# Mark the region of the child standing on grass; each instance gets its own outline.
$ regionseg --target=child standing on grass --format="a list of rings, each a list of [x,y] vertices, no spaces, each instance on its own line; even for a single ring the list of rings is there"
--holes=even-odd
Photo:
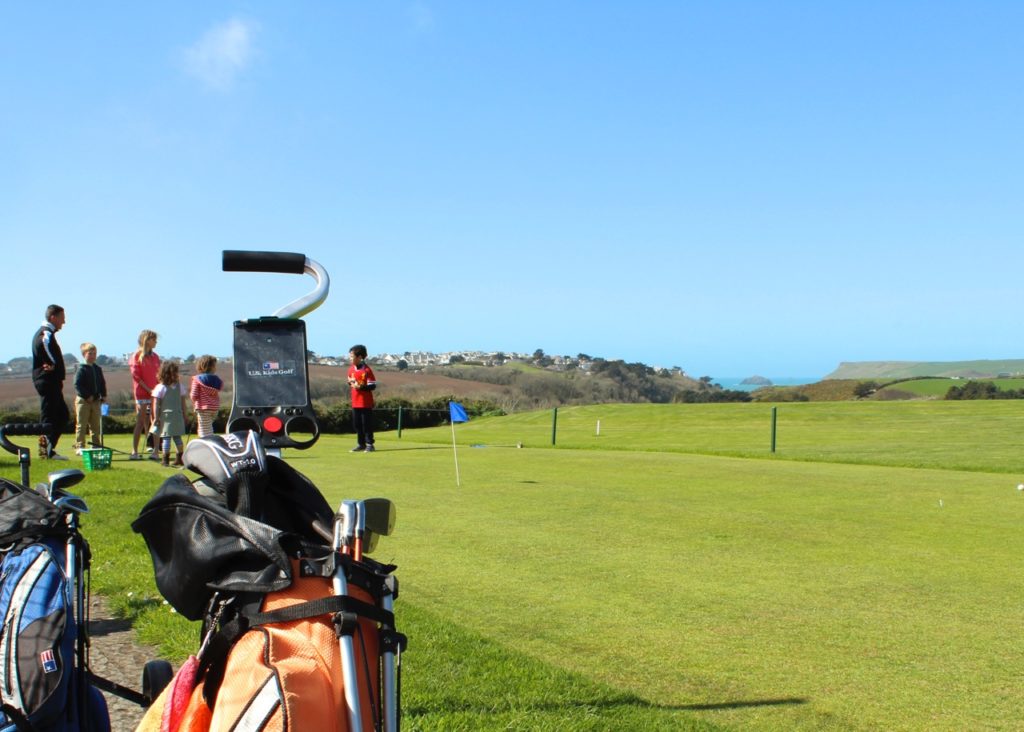
[[[376,383],[375,376],[371,368],[365,363],[367,348],[360,344],[352,347],[349,352],[351,364],[347,373],[347,380],[351,391],[353,424],[357,437],[357,445],[350,452],[375,452],[372,416]]]
[[[162,454],[162,465],[170,466],[170,446],[173,438],[178,456],[173,464],[177,467],[183,466],[182,455],[184,447],[182,437],[186,431],[185,423],[187,410],[186,397],[179,380],[179,367],[176,361],[165,361],[159,367],[159,383],[153,391],[153,413],[160,431]]]
[[[86,437],[91,432],[91,447],[102,447],[101,428],[101,407],[107,396],[105,378],[101,367],[96,363],[97,348],[94,344],[87,342],[81,344],[81,351],[84,362],[79,365],[75,377],[74,385],[75,391],[76,433],[75,448],[78,453],[87,448]]]
[[[137,450],[141,437],[150,430],[152,416],[150,410],[153,394],[158,382],[160,359],[154,350],[157,340],[157,333],[149,329],[140,331],[138,339],[138,348],[129,359],[129,368],[132,379],[136,416],[136,422],[133,433],[131,460],[143,459]],[[154,458],[157,453],[154,448]]]
[[[223,380],[215,374],[217,363],[216,357],[207,354],[198,358],[195,365],[196,373],[191,379],[190,394],[197,422],[197,437],[203,437],[214,434],[213,423],[218,413],[220,405],[220,392],[223,387]]]

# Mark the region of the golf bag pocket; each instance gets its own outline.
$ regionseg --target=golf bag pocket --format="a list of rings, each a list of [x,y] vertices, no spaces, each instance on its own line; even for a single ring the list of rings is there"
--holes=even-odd
[[[63,543],[53,538],[7,554],[1,563],[0,606],[3,622],[0,632],[0,696],[4,707],[0,717],[0,732],[19,729],[16,722],[27,720],[34,729],[48,729],[60,721],[70,703],[76,634],[69,589],[63,565]]]
[[[235,729],[242,719],[260,719],[262,724],[251,729],[270,730],[341,732],[348,729],[344,703],[344,674],[340,660],[338,627],[333,613],[325,613],[296,621],[274,622],[256,626],[240,637],[228,655],[212,716],[211,729]],[[378,704],[378,629],[373,621],[365,618],[353,619],[353,626],[342,631],[353,634],[357,663],[357,685],[360,691],[365,730],[375,729],[380,716],[371,712]],[[323,578],[298,578],[288,590],[266,595],[261,609],[268,615],[333,595],[330,581]],[[372,604],[372,599],[365,592],[357,596],[354,588],[350,596]]]

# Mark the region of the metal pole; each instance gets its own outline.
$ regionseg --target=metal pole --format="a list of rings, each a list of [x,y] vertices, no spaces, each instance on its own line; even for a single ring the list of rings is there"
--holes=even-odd
[[[457,482],[457,487],[461,487],[461,482],[457,457],[457,452],[455,430],[454,426],[455,422],[451,421],[452,438],[453,446],[453,453]]]
[[[402,426],[402,418],[403,410],[402,406],[398,406],[397,429],[397,436],[399,440],[401,438]]]
[[[777,407],[771,407],[771,445],[770,449],[773,454],[776,452],[776,437],[777,415]]]
[[[399,728],[398,717],[398,702],[396,676],[396,653],[389,650],[382,653],[381,692],[383,699],[383,732],[398,732]],[[381,608],[388,612],[393,612],[394,590],[394,580],[393,575],[389,575],[384,586],[384,593],[381,599]]]
[[[553,410],[552,433],[551,445],[552,443],[553,447],[556,443],[557,419],[557,406]]]
[[[339,635],[339,647],[343,678],[343,686],[350,732],[362,732],[362,719],[354,644],[352,633]],[[335,518],[333,549],[337,554],[350,546],[348,542],[354,540],[355,502],[343,501]],[[335,595],[345,596],[348,594],[346,566],[339,557],[335,557],[336,566],[332,579],[332,586]]]

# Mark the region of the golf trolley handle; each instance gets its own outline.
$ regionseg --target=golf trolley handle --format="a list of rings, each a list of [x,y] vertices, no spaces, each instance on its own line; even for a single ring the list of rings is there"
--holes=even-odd
[[[300,253],[229,250],[223,250],[222,271],[282,273],[287,274],[308,274],[316,280],[317,286],[312,292],[284,306],[274,313],[273,317],[286,318],[299,318],[317,308],[327,297],[329,290],[329,278],[326,271],[320,264]]]
[[[19,454],[19,447],[10,442],[8,436],[31,436],[47,434],[50,430],[50,425],[45,423],[8,423],[0,425],[0,445],[4,449],[13,454]]]

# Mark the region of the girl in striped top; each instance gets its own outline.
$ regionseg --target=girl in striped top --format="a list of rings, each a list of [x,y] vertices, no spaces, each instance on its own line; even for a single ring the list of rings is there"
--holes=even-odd
[[[220,405],[220,392],[223,387],[223,382],[220,377],[215,374],[217,363],[216,357],[207,354],[198,358],[195,367],[197,372],[192,378],[190,388],[190,395],[197,420],[197,436],[202,437],[214,434],[213,423],[218,413]]]

